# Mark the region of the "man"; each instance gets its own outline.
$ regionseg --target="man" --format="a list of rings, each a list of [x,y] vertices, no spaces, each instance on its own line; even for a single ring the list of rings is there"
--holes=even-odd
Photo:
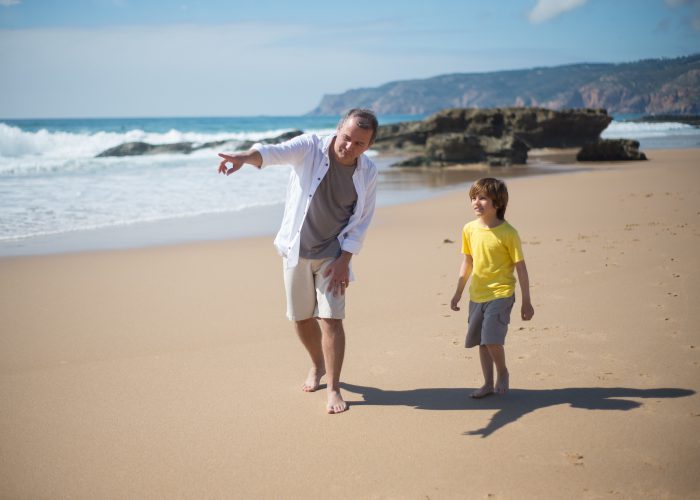
[[[345,315],[345,293],[351,279],[350,260],[360,250],[375,209],[377,168],[365,154],[374,141],[378,126],[377,119],[370,110],[352,109],[340,120],[335,135],[322,137],[312,134],[304,134],[278,145],[254,145],[252,149],[243,153],[218,154],[222,159],[218,172],[228,175],[237,171],[246,163],[260,168],[274,164],[290,164],[293,168],[288,186],[284,216],[281,227],[275,239],[275,245],[283,260],[288,319],[294,321],[298,336],[311,357],[312,367],[302,387],[307,392],[319,390],[321,377],[327,375],[327,413],[343,413],[348,407],[341,394],[339,384],[345,349],[345,334],[342,321]]]

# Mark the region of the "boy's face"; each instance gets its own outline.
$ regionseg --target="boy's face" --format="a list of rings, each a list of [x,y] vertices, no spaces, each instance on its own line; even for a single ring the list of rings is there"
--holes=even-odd
[[[494,206],[493,201],[484,194],[480,193],[475,195],[471,199],[472,207],[477,217],[491,219],[489,218],[497,217],[497,207]]]

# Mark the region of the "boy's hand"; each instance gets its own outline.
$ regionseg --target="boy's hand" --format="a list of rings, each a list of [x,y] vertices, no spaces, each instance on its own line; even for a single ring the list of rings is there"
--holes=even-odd
[[[534,315],[534,309],[530,302],[526,303],[523,303],[521,307],[521,316],[522,320],[527,321],[529,321]]]
[[[461,298],[461,295],[455,294],[451,300],[451,302],[450,306],[453,311],[460,311],[460,309],[458,306],[458,304]]]

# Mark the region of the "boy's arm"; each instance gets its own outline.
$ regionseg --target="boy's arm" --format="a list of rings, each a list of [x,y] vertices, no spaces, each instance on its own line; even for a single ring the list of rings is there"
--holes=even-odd
[[[521,313],[521,318],[526,321],[530,320],[534,314],[534,309],[531,302],[530,293],[529,278],[525,262],[524,260],[515,264],[518,277],[518,281],[520,284],[522,298]]]
[[[473,268],[473,259],[471,255],[465,254],[462,262],[460,268],[458,281],[456,290],[451,301],[451,309],[458,312],[460,309],[458,305],[465,287]]]

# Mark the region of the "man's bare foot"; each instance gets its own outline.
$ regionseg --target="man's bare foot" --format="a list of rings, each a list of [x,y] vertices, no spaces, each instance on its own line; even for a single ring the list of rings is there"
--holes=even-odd
[[[489,384],[486,384],[471,394],[471,397],[475,399],[480,399],[494,393],[494,389],[493,385]]]
[[[314,392],[319,389],[320,385],[320,380],[325,374],[325,369],[319,369],[315,367],[312,367],[309,372],[307,378],[303,384],[302,389],[305,392]]]
[[[498,379],[495,386],[495,392],[500,395],[503,395],[507,393],[509,389],[509,373],[505,372],[504,374],[499,374]]]
[[[328,390],[328,394],[327,411],[330,414],[335,414],[344,412],[348,409],[348,405],[343,399],[341,395],[339,390]]]

